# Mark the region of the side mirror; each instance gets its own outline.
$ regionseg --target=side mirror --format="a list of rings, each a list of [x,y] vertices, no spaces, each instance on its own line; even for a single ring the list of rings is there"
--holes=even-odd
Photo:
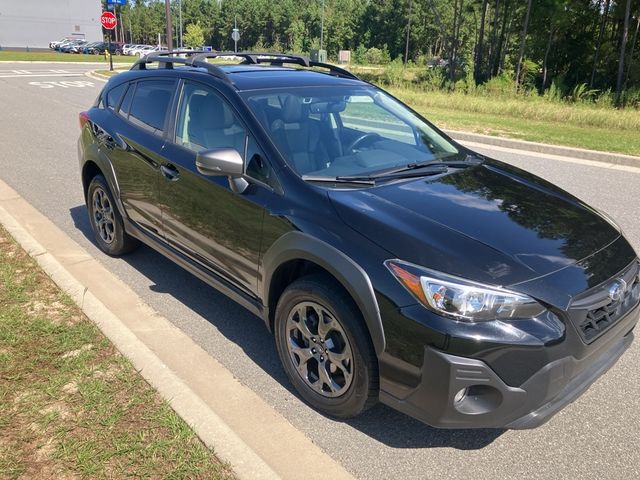
[[[241,176],[244,172],[244,162],[239,152],[232,148],[220,148],[216,149],[205,150],[197,154],[196,161],[197,170],[203,175],[210,176],[223,176],[236,177]]]

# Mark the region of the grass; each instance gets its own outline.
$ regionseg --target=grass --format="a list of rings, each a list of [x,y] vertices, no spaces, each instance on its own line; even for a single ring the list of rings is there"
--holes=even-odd
[[[35,61],[64,62],[85,62],[102,63],[109,64],[109,59],[105,59],[104,55],[91,55],[62,53],[53,51],[47,52],[37,52],[9,51],[4,50],[0,52],[0,61]],[[117,55],[113,57],[114,63],[132,63],[139,58],[137,57]]]
[[[230,467],[222,463],[199,440],[192,431],[139,375],[66,295],[61,292],[26,253],[0,227],[0,479],[99,478],[162,478],[175,479],[198,478],[233,479]]]
[[[389,88],[391,93],[417,110],[440,128],[473,132],[518,139],[633,155],[640,155],[640,127],[633,127],[640,119],[640,112],[634,111],[619,112],[615,110],[593,109],[593,118],[588,119],[588,107],[568,106],[549,106],[542,102],[529,102],[525,100],[506,100],[469,98],[469,106],[458,98],[465,95],[434,92],[425,92],[421,93],[405,89]],[[628,123],[621,122],[621,117],[627,117]],[[562,112],[567,116],[562,121]],[[606,122],[608,116],[610,121],[609,127]]]

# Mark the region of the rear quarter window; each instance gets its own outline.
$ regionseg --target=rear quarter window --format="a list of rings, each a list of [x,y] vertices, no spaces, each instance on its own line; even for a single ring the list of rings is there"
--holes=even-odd
[[[115,110],[119,103],[121,98],[124,93],[127,86],[127,82],[122,84],[114,87],[109,90],[106,95],[106,107],[112,110]]]

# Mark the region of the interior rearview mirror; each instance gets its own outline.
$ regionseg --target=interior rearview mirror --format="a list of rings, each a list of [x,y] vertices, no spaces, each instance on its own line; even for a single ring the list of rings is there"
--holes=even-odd
[[[236,149],[230,148],[220,148],[216,149],[205,150],[198,153],[196,159],[196,165],[197,169],[202,175],[211,176],[225,176],[236,177],[241,176],[244,172],[244,163],[240,154]]]

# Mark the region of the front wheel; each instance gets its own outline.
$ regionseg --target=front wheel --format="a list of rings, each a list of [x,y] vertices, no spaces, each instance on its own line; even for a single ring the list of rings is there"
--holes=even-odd
[[[113,197],[104,177],[101,175],[96,175],[90,182],[87,194],[87,206],[90,222],[98,247],[105,253],[112,256],[119,256],[130,252],[138,246],[138,242],[132,237],[125,232],[122,218],[114,201]]]
[[[376,403],[378,395],[378,377],[377,360],[361,314],[351,297],[329,276],[313,275],[295,281],[284,291],[277,305],[275,317],[275,332],[277,349],[287,376],[301,396],[313,407],[323,413],[335,417],[346,418],[358,415]]]

